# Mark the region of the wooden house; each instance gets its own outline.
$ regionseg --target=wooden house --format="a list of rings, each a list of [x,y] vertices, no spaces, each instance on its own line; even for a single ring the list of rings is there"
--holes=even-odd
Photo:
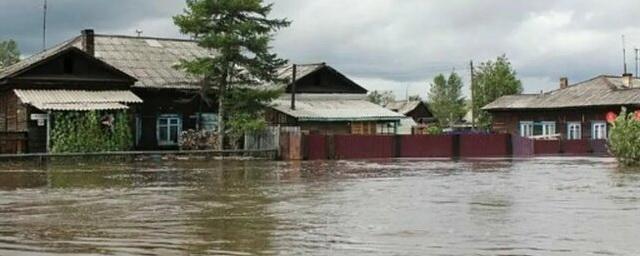
[[[40,109],[19,99],[13,91],[15,89],[35,89],[40,90],[53,89],[104,91],[129,91],[137,99],[133,102],[116,101],[120,103],[145,103],[131,105],[132,121],[135,137],[135,144],[137,149],[170,149],[177,148],[179,135],[183,130],[199,128],[213,130],[217,129],[217,108],[204,103],[199,94],[199,79],[174,68],[183,59],[192,59],[211,55],[209,51],[198,46],[196,42],[191,40],[109,35],[99,35],[90,30],[83,30],[80,36],[73,38],[46,51],[35,55],[12,66],[0,73],[0,145],[5,153],[26,152],[41,152],[47,149],[41,145],[42,126],[33,126],[36,121],[28,120],[31,113],[45,112],[50,109]],[[74,102],[83,100],[84,94],[61,95]]]
[[[59,46],[34,55],[0,72],[0,153],[46,152],[48,150],[51,122],[48,114],[52,111],[75,111],[127,109],[131,104],[142,103],[142,100],[130,91],[130,87],[136,82],[135,78],[75,47],[65,47]]]
[[[300,126],[303,133],[333,134],[395,134],[401,119],[406,116],[370,102],[366,100],[367,90],[325,63],[316,64],[296,65],[295,88],[293,83],[288,83],[284,85],[277,85],[286,91],[283,96],[273,102],[273,106],[266,114],[269,124],[287,126]],[[282,69],[279,74],[282,79],[293,81],[293,66],[289,66]]]
[[[496,132],[518,134],[525,137],[543,138],[584,139],[606,139],[608,135],[608,124],[606,120],[607,115],[613,115],[619,113],[622,107],[626,107],[630,111],[636,110],[640,104],[640,79],[634,78],[630,74],[621,76],[602,75],[570,86],[566,78],[561,78],[559,89],[548,92],[537,94],[525,94],[504,96],[482,108],[492,115],[492,129]]]
[[[391,110],[402,114],[413,119],[417,124],[427,124],[432,123],[437,121],[434,116],[429,109],[427,103],[419,100],[403,100],[401,101],[393,101],[386,104],[385,107]]]

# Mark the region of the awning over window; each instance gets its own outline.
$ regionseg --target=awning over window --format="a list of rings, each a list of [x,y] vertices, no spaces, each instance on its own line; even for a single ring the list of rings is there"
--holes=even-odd
[[[13,91],[23,103],[31,105],[36,108],[43,110],[76,111],[103,110],[128,109],[126,104],[137,103],[143,103],[140,98],[130,91],[121,90],[99,91],[73,90],[23,90],[17,89]]]

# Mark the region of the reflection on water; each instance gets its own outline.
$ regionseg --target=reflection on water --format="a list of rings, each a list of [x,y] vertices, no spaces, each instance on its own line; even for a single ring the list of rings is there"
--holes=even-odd
[[[406,160],[315,162],[219,161],[190,160],[186,161],[94,162],[51,163],[44,167],[27,164],[3,164],[0,168],[0,255],[102,254],[119,255],[179,255],[190,254],[213,255],[439,255],[584,255],[595,254],[628,255],[640,254],[640,246],[636,242],[640,229],[640,172],[629,170],[620,171],[613,160],[604,158],[541,158],[537,159],[499,159],[479,161]]]

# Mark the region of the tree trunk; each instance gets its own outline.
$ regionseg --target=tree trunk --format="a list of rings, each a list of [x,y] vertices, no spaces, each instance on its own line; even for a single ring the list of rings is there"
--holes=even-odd
[[[220,85],[219,89],[218,102],[219,103],[218,110],[218,123],[219,143],[219,150],[224,150],[225,130],[225,108],[224,103],[226,87],[226,81],[221,84]]]

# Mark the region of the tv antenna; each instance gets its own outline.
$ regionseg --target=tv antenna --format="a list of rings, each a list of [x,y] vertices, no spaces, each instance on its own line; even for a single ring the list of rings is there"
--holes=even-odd
[[[626,53],[626,48],[625,37],[623,33],[622,37],[623,59],[623,68],[624,74],[627,74],[627,70]]]
[[[47,0],[44,0],[43,5],[43,21],[42,40],[42,50],[43,52],[46,48],[46,27],[47,9]]]

